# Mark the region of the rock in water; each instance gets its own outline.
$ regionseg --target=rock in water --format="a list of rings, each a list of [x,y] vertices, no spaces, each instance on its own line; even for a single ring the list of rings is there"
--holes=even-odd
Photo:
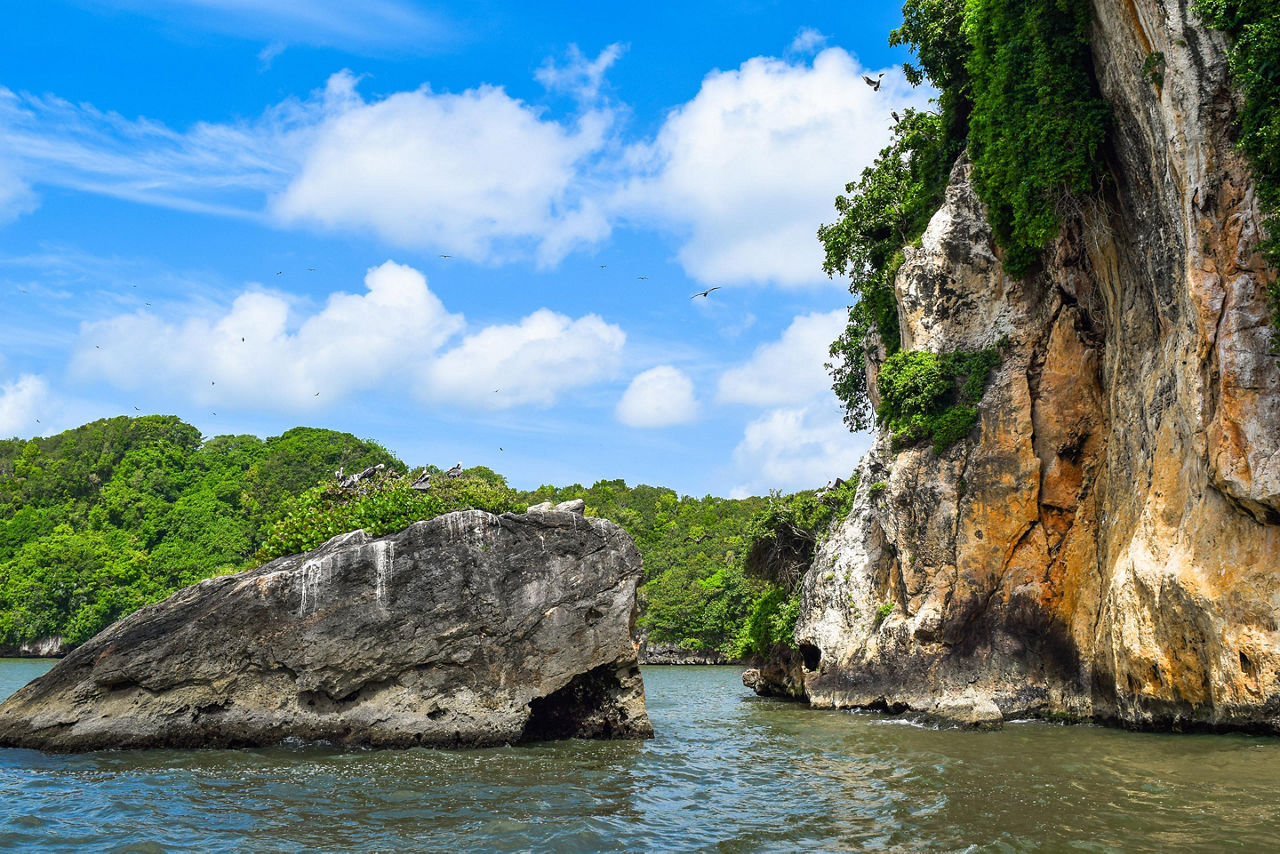
[[[293,738],[375,746],[479,746],[558,737],[639,738],[652,736],[632,634],[642,563],[630,536],[611,522],[565,512],[499,516],[466,510],[415,524],[396,534],[376,539],[360,531],[343,535],[304,555],[289,556],[237,575],[209,579],[129,616],[96,636],[0,706],[0,745],[64,752],[114,748],[262,746]]]

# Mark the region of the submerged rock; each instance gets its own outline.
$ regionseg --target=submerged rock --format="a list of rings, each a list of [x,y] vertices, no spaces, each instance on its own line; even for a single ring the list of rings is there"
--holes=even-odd
[[[377,540],[358,530],[335,538],[310,553],[284,557],[251,571],[204,581],[123,619],[86,643],[0,706],[0,745],[64,752],[113,748],[260,746],[295,739],[378,746],[479,746],[560,737],[639,738],[652,736],[632,634],[642,559],[628,535],[613,523],[566,512],[498,516],[466,510],[419,523]]]

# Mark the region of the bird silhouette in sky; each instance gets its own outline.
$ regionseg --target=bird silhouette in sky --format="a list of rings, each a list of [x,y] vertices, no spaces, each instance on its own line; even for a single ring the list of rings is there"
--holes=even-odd
[[[646,276],[638,276],[637,279],[640,280],[646,280],[649,278]]]
[[[602,265],[599,265],[600,269],[604,269],[608,266],[604,264],[600,264]]]
[[[891,111],[891,116],[896,124],[900,123],[901,119],[899,115],[896,111]]]
[[[451,255],[445,254],[440,254],[439,257],[443,259],[447,259],[452,257]]]
[[[276,275],[278,276],[283,274],[283,271],[277,271]]]
[[[320,393],[318,391],[312,396],[319,396]]]
[[[881,72],[875,80],[872,79],[864,74],[863,79],[874,91],[878,91],[881,85],[884,72]]]
[[[307,271],[309,272],[313,272],[317,269],[315,268],[307,268]]]
[[[721,286],[715,286],[703,291],[698,293],[693,294],[690,298],[692,299],[700,296],[706,298],[709,294],[709,293],[715,290],[720,289]]]
[[[140,408],[136,406],[134,406],[135,411],[140,411]]]

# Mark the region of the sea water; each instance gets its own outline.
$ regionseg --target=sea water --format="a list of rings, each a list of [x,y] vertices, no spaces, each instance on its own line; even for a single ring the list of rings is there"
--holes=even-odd
[[[70,756],[0,749],[0,851],[725,851],[790,850],[1057,851],[1280,851],[1280,738],[1145,734],[1025,721],[988,733],[926,727],[903,717],[806,709],[803,705],[756,697],[741,686],[739,667],[644,667],[648,709],[658,737],[636,742],[567,741],[475,750],[351,750],[299,745],[257,750],[112,751]],[[0,697],[49,668],[50,662],[2,660],[0,664]]]

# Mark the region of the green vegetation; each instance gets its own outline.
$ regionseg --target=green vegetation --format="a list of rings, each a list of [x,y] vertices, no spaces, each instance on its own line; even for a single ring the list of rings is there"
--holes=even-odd
[[[522,497],[528,504],[583,498],[588,514],[615,521],[632,535],[644,560],[646,581],[640,592],[641,612],[637,625],[651,642],[672,643],[689,650],[716,650],[735,657],[739,654],[737,639],[745,620],[769,589],[763,582],[744,573],[744,557],[751,542],[748,528],[751,518],[768,504],[763,498],[733,499],[681,496],[669,489],[644,485],[629,487],[623,480],[608,480],[586,487],[576,484],[565,487],[545,485]]]
[[[937,454],[968,434],[978,418],[976,406],[980,399],[991,371],[1001,360],[999,349],[994,347],[974,352],[959,351],[940,354],[922,351],[901,351],[890,357],[882,366],[878,381],[881,400],[877,410],[878,420],[890,430],[895,451],[930,439]]]
[[[974,187],[987,205],[995,239],[1005,250],[1005,269],[1018,277],[1028,273],[1059,229],[1061,210],[1071,194],[1092,192],[1102,180],[1100,152],[1110,115],[1093,82],[1087,36],[1088,0],[905,0],[903,25],[889,36],[891,45],[910,45],[918,61],[903,66],[908,80],[917,85],[927,81],[939,91],[936,111],[909,112],[895,128],[893,142],[836,201],[837,222],[819,228],[828,275],[848,275],[854,300],[845,332],[830,347],[834,391],[846,408],[845,420],[853,430],[871,427],[873,410],[867,383],[866,364],[895,356],[901,345],[893,283],[903,259],[902,247],[917,240],[942,201],[951,165],[966,148],[972,161]],[[965,412],[954,410],[932,435],[953,436],[967,431]]]
[[[821,535],[852,505],[858,478],[825,492],[740,499],[680,496],[670,489],[612,481],[518,492],[499,474],[479,465],[454,478],[435,477],[428,492],[410,486],[426,468],[409,471],[382,446],[333,431],[298,428],[264,441],[252,436],[221,436],[203,441],[195,428],[167,415],[103,420],[45,439],[0,441],[0,644],[16,644],[60,635],[69,644],[83,641],[118,618],[201,579],[247,568],[283,555],[304,552],[357,527],[378,536],[455,509],[475,508],[497,513],[522,510],[529,504],[583,498],[589,514],[616,521],[633,536],[646,565],[639,624],[650,640],[737,657],[766,652],[774,643],[791,643],[799,606],[798,582]],[[340,466],[350,473],[381,462],[386,469],[349,488],[338,488],[333,474]]]
[[[1090,21],[1089,0],[968,0],[963,29],[971,48],[967,61],[972,108],[968,138],[975,188],[988,207],[990,223],[998,243],[1006,250],[1004,268],[1014,276],[1023,277],[1039,259],[1043,248],[1058,234],[1063,204],[1072,193],[1085,194],[1097,189],[1103,172],[1099,152],[1108,128],[1110,112],[1093,79],[1088,34]]]
[[[1258,188],[1258,203],[1267,221],[1270,237],[1263,247],[1272,266],[1280,270],[1280,182],[1280,10],[1273,0],[1195,0],[1194,9],[1209,26],[1225,31],[1233,39],[1228,61],[1233,79],[1245,97],[1238,145],[1250,160]],[[1269,290],[1273,322],[1280,330],[1280,279],[1273,279]]]
[[[400,465],[382,446],[333,431],[299,428],[265,441],[253,436],[220,436],[203,442],[197,429],[171,416],[103,419],[49,438],[0,440],[0,644],[14,644],[58,635],[68,642],[81,642],[124,614],[210,575],[238,570],[249,564],[280,501],[329,476],[341,465],[354,470],[373,464]]]
[[[875,614],[875,622],[877,625],[889,616],[895,606],[892,601],[883,601],[877,608]]]
[[[485,467],[473,467],[456,478],[434,477],[429,491],[415,491],[410,486],[426,469],[419,469],[404,475],[384,471],[348,489],[340,488],[332,478],[284,502],[279,520],[268,530],[265,540],[254,557],[256,562],[266,562],[283,555],[305,552],[342,533],[362,529],[374,536],[397,532],[415,522],[460,509],[478,509],[497,514],[524,510],[526,506],[516,491],[507,486],[505,479]]]

